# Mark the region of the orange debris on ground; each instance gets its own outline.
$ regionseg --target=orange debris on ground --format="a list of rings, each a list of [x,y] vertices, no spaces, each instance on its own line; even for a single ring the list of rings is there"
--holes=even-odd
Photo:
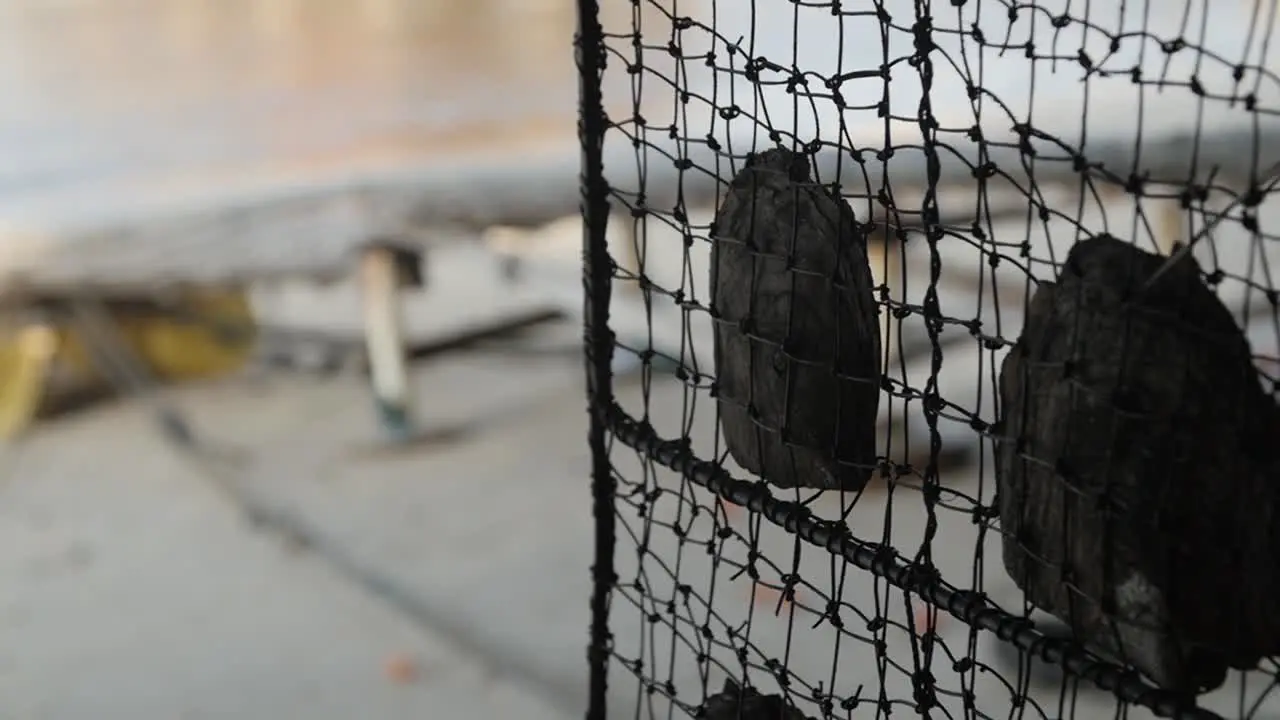
[[[388,680],[396,684],[408,684],[414,682],[418,676],[418,667],[416,661],[411,657],[402,653],[395,653],[388,657],[384,665],[384,673]]]

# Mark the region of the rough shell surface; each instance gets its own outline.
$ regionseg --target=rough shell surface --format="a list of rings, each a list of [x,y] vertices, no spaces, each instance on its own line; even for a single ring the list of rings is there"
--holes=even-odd
[[[1033,604],[1067,622],[1091,649],[1132,665],[1164,688],[1190,694],[1222,684],[1228,666],[1247,667],[1280,649],[1280,615],[1273,610],[1276,586],[1277,410],[1252,365],[1248,343],[1226,308],[1203,282],[1198,266],[1189,258],[1143,289],[1164,259],[1113,238],[1095,238],[1073,247],[1057,283],[1041,283],[1031,301],[1023,334],[1003,362],[1000,379],[1002,420],[996,470],[1005,568]]]
[[[812,183],[806,157],[776,148],[752,157],[734,179],[715,220],[712,235],[711,282],[715,320],[714,347],[721,426],[729,452],[738,464],[776,486],[857,489],[865,485],[876,463],[876,434],[881,356],[880,328],[866,249],[866,234],[845,200]]]

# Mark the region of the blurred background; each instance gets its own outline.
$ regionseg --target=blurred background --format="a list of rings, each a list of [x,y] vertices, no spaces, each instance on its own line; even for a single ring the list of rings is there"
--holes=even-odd
[[[569,0],[8,0],[0,4],[0,681],[0,718],[580,717],[585,705],[591,519],[583,378],[574,4]],[[711,403],[694,419],[695,392],[670,372],[680,363],[710,369],[709,323],[660,292],[706,293],[706,227],[716,197],[703,189],[678,223],[654,199],[648,220],[614,219],[608,240],[622,270],[651,284],[617,281],[610,318],[622,346],[657,352],[644,361],[623,349],[615,357],[620,403],[670,437],[693,434],[704,449],[715,441]],[[1030,267],[1045,275],[1085,229],[1115,228],[1153,251],[1166,251],[1194,222],[1172,202],[1089,197],[1048,183],[1039,201],[1069,208],[1076,220],[1031,225],[1026,196],[998,198],[988,219],[1004,242],[1031,243]],[[805,29],[803,66],[877,67],[886,50],[849,35],[861,54],[839,55],[829,8],[756,0],[760,16],[719,12],[720,40],[686,31],[688,55],[747,35],[771,58],[796,51],[791,24]],[[985,334],[1016,337],[1025,285],[1013,268],[999,293],[972,244],[948,243],[942,306],[953,317],[993,317]],[[727,131],[710,110],[690,112],[650,76],[627,74],[630,37],[613,34],[604,97],[611,116],[647,115],[654,138],[676,124],[691,138]],[[644,30],[648,70],[705,91],[716,75],[665,53],[673,24],[656,3],[602,2],[606,31]],[[956,330],[941,392],[989,420],[995,352]],[[984,540],[967,512],[941,519],[939,564],[958,582],[991,574],[991,594],[1016,611],[1021,599],[976,560]],[[919,502],[874,488],[855,516],[864,536],[911,548],[925,529]],[[943,426],[945,483],[981,503],[992,499],[980,441],[966,422]],[[755,643],[778,650],[791,634],[777,595],[721,573],[724,617],[759,611]],[[898,302],[919,303],[930,258],[885,236],[872,250],[873,270]],[[852,685],[871,670],[868,649],[835,656],[825,637],[788,651],[795,671]],[[900,382],[922,388],[929,375],[926,331],[883,315]],[[1084,116],[1073,78],[1040,74],[1042,119],[1069,138]],[[897,461],[923,465],[929,438],[914,409],[886,409],[881,430]],[[1244,290],[1233,297],[1262,365],[1274,370],[1279,325],[1250,319]],[[1137,132],[1187,129],[1186,93],[1161,95]],[[776,127],[832,126],[792,104],[781,85],[767,87]],[[905,601],[896,612],[979,652],[968,631]],[[1028,84],[1026,62],[1014,52],[987,80],[1006,100]],[[871,106],[849,111],[848,141],[878,147],[885,131]],[[624,184],[647,171],[619,130],[610,173]],[[622,717],[638,714],[638,684],[617,667],[612,692]],[[1214,266],[1253,278],[1249,236],[1234,253],[1213,251]],[[626,478],[679,485],[620,449],[613,459]],[[1276,120],[1219,108],[1201,130],[1254,123],[1273,133]],[[615,602],[620,645],[641,643],[637,608]],[[688,702],[700,700],[696,666],[671,662]],[[765,527],[762,540],[779,559],[799,552],[785,534]],[[1008,702],[1017,666],[1003,665],[1009,681],[987,679],[988,700]],[[874,583],[854,583],[846,601],[870,611]],[[973,187],[947,191],[943,206],[976,207]],[[1240,8],[1213,41],[1228,44],[1250,15]],[[921,200],[907,179],[895,187],[902,208]],[[1115,714],[1114,702],[1095,698],[1082,716]],[[746,529],[748,514],[725,506],[721,521]],[[706,16],[709,4],[680,0],[681,13]],[[677,553],[671,538],[654,537],[651,553]],[[903,633],[889,647],[904,658],[913,640]],[[684,577],[716,574],[690,558]],[[622,572],[643,573],[644,559],[625,558]],[[1007,118],[991,111],[994,131],[1009,132]],[[620,539],[619,553],[635,552],[636,537]],[[955,77],[936,92],[963,94]],[[814,511],[841,514],[837,498]],[[958,102],[949,121],[968,123]],[[1112,134],[1132,145],[1133,127]],[[896,99],[911,106],[909,81]]]
[[[590,531],[578,295],[577,82],[572,50],[573,5],[569,0],[23,0],[0,4],[0,429],[0,715],[6,718],[575,717],[584,709]],[[404,310],[382,315],[412,361],[388,400],[375,398],[366,357],[368,313],[384,300]],[[563,251],[563,277],[525,276],[507,259],[526,236]],[[368,240],[395,243],[393,287],[378,286],[380,259]],[[523,206],[496,197],[524,188]]]

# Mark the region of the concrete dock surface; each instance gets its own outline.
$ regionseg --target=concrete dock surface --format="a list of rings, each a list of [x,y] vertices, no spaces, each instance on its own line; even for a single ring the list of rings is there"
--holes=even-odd
[[[585,669],[588,515],[567,523],[566,497],[587,508],[582,454],[533,461],[526,455],[540,439],[538,422],[522,426],[509,401],[523,403],[530,418],[538,403],[570,391],[577,372],[556,373],[565,383],[492,382],[490,368],[467,369],[465,362],[419,378],[436,390],[441,422],[478,422],[505,414],[508,428],[477,428],[475,437],[380,456],[363,382],[357,377],[224,382],[173,393],[218,459],[195,460],[162,440],[142,402],[115,402],[41,427],[5,452],[0,526],[0,717],[11,718],[498,718],[579,716],[586,680],[529,678],[526,667],[492,648],[503,627],[527,627],[546,614],[557,657],[577,657]],[[273,533],[273,520],[255,526],[209,473],[227,468],[249,504],[305,514],[319,542],[338,545],[372,573],[395,567],[389,591],[297,542],[298,532]],[[541,568],[522,561],[530,543],[521,536],[544,531],[555,535],[571,553],[555,560],[561,576],[578,580],[574,588],[536,585]],[[456,603],[412,607],[416,587]],[[482,627],[471,628],[449,612],[467,604]],[[556,624],[556,611],[573,619]]]

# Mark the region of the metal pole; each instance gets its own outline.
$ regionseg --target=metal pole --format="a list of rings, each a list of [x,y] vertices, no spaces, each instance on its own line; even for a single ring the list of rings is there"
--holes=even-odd
[[[606,117],[602,103],[601,84],[605,65],[604,40],[597,0],[577,0],[576,60],[579,72],[580,98],[579,133],[582,151],[581,184],[581,210],[584,222],[584,264],[586,384],[590,416],[588,438],[592,459],[591,484],[595,525],[593,576],[590,623],[588,720],[604,720],[607,715],[607,680],[612,643],[609,621],[609,604],[616,578],[614,563],[616,482],[611,470],[607,444],[608,413],[613,405],[612,374],[613,337],[608,323],[612,267],[606,236],[609,214],[608,189],[603,172],[603,151]]]

